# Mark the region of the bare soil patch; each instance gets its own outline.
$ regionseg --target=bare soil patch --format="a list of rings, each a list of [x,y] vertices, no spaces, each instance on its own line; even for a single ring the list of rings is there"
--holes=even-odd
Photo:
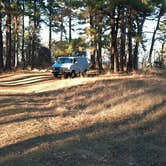
[[[105,74],[103,75],[90,77],[69,79],[55,79],[49,72],[37,73],[24,73],[0,75],[0,165],[15,166],[24,165],[31,166],[50,166],[54,165],[59,166],[94,166],[98,165],[107,166],[162,166],[166,165],[166,75],[166,70],[148,73],[127,75],[117,75]]]

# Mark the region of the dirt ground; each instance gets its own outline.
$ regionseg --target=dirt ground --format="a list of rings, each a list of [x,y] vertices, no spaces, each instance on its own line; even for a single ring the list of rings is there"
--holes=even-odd
[[[98,76],[89,75],[89,77],[81,78],[79,77],[71,79],[56,79],[48,72],[21,73],[13,73],[0,75],[0,165],[5,166],[86,166],[166,166],[166,71],[152,71],[147,73],[131,74],[106,74]]]

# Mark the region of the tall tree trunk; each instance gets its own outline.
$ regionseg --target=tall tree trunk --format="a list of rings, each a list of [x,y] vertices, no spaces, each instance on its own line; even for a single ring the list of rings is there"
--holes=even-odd
[[[115,49],[114,60],[114,68],[115,72],[119,71],[119,58],[118,53],[117,42],[117,38],[119,26],[120,15],[121,9],[119,5],[117,8],[117,13],[116,22],[115,27],[116,25],[115,34],[115,41],[114,45]]]
[[[52,46],[52,3],[50,0],[49,5],[49,49],[51,52]]]
[[[19,21],[18,17],[19,19],[18,15],[17,10],[15,14],[14,14],[12,22],[13,26],[13,46],[12,44],[13,49],[12,52],[13,52],[12,56],[13,54],[12,58],[13,56],[13,65],[15,70],[18,66],[18,44],[19,46],[18,41],[18,27]],[[19,4],[18,0],[15,1],[15,2],[18,7],[19,5]]]
[[[138,53],[139,43],[141,42],[137,41],[136,42],[133,54],[133,68],[134,70],[138,70]]]
[[[101,73],[103,69],[102,62],[102,35],[101,37],[102,33],[102,20],[103,22],[102,18],[103,20],[101,10],[99,10],[96,16],[97,26],[96,24],[97,34],[98,32],[97,37],[97,42],[96,40],[97,48],[97,57],[98,65],[99,73]]]
[[[4,68],[3,63],[4,65],[3,60],[3,36],[2,32],[3,34],[2,29],[2,15],[0,10],[0,74],[3,70],[3,66]],[[1,6],[0,5],[0,7],[1,7]]]
[[[15,22],[14,20],[14,52],[13,50],[14,54],[13,56],[14,64],[14,65],[15,70],[18,66],[18,50],[19,46],[17,45],[19,45],[18,40],[18,20],[19,22],[17,14],[14,18]]]
[[[35,54],[35,46],[36,48],[35,43],[35,35],[34,31],[32,35],[32,39],[31,43],[32,43],[31,47],[32,51],[31,49],[32,52],[31,57],[31,63],[30,61],[31,65],[31,70],[35,69],[34,68],[34,64]]]
[[[157,24],[155,29],[153,33],[151,44],[149,55],[148,60],[149,65],[151,66],[152,64],[152,54],[155,41],[155,37],[158,29],[159,29],[160,20],[162,16],[163,12],[163,9],[161,5],[159,16],[158,14],[158,17]]]
[[[136,44],[134,49],[133,58],[133,68],[134,70],[138,70],[138,50],[141,39],[140,39],[142,35],[143,26],[146,18],[145,14],[141,20],[141,23],[138,19],[137,24],[137,29],[138,29],[137,33],[138,39],[136,39]]]
[[[64,30],[63,19],[62,10],[61,13],[61,17],[60,15],[61,19],[60,32],[60,41],[63,41],[63,36]]]
[[[160,57],[162,64],[163,66],[164,62],[164,52],[165,44],[166,40],[164,40],[162,44],[161,52]]]
[[[95,44],[95,42],[91,40],[91,44],[90,42],[91,47],[91,51],[90,56],[91,60],[91,64],[90,68],[93,69],[95,69],[96,65],[95,48],[94,50]],[[90,21],[90,28],[93,29],[94,27],[94,17],[93,19],[94,15],[93,17],[93,12],[91,9],[89,17]]]
[[[5,69],[7,70],[11,70],[11,57],[12,59],[11,52],[11,16],[9,8],[10,10],[10,0],[7,5],[8,13],[7,12],[6,23],[6,65]]]
[[[102,55],[101,57],[102,53],[102,45],[100,40],[97,44],[97,59],[98,63],[99,73],[101,73],[103,69],[102,64]],[[101,39],[102,38],[98,39],[101,40]]]
[[[117,19],[116,17],[115,19],[115,12],[116,8],[115,8],[112,16],[111,23],[111,30],[112,28],[111,33],[112,40],[111,45],[111,62],[112,60],[111,65],[112,66],[111,69],[115,72],[117,72],[119,69],[118,57],[117,42],[117,36],[119,25],[119,21],[120,11],[118,7]]]
[[[121,40],[120,55],[120,71],[124,71],[124,60],[126,55],[125,54],[125,44],[126,38],[125,31],[126,33],[125,18],[125,10],[124,6],[122,6],[121,15],[121,28],[120,26],[121,32]]]
[[[110,51],[111,55],[110,60],[111,58],[111,71],[112,71],[116,72],[114,68],[116,65],[117,64],[113,64],[117,61],[114,61],[115,51],[115,9],[114,7],[112,15],[110,16],[111,18],[111,50]]]
[[[24,19],[25,5],[25,1],[23,0],[22,3],[23,12],[22,19],[22,49],[21,47],[22,59],[23,68],[24,70],[26,65],[25,64],[25,56],[24,51],[25,39],[24,41],[25,35],[24,37],[25,33],[25,26]]]
[[[36,35],[37,27],[37,15],[36,17],[37,9],[37,0],[34,0],[34,12],[33,10],[34,14],[33,19],[33,23],[32,38],[32,50],[31,65],[31,70],[35,69],[34,68],[35,63],[34,65],[34,63],[36,55],[36,47],[37,33]]]
[[[70,12],[69,17],[69,42],[71,42],[72,38],[72,17]]]
[[[127,34],[128,38],[128,56],[127,67],[127,71],[130,72],[133,70],[133,63],[132,48],[132,10],[130,6],[128,8],[128,36]]]
[[[30,66],[31,66],[32,59],[31,61],[32,57],[32,32],[30,31],[32,31],[31,27],[31,23],[32,21],[30,16],[29,19],[29,24],[28,28],[29,26],[28,33],[29,38],[28,45],[28,51],[27,49],[28,53],[27,60],[27,65]]]

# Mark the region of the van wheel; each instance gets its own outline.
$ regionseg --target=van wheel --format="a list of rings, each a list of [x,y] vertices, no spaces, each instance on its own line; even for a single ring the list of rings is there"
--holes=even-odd
[[[55,78],[58,78],[58,75],[54,73],[53,74]]]
[[[81,74],[83,77],[87,76],[87,70],[86,70],[81,73]]]
[[[66,73],[64,73],[64,78],[68,78],[68,74]]]
[[[72,71],[71,74],[71,78],[77,77],[76,76],[76,75],[75,71]]]

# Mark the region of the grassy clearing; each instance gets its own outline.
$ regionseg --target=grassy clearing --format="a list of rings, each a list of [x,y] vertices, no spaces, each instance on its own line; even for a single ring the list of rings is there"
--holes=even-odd
[[[100,165],[105,166],[109,165],[114,166],[153,166],[151,165],[160,166],[166,165],[166,93],[166,74],[165,71],[153,72],[146,74],[120,75],[104,75],[92,77],[56,80],[48,73],[23,74],[9,75],[4,75],[0,76],[0,165],[14,165],[18,166],[27,165],[45,165],[70,166]]]

